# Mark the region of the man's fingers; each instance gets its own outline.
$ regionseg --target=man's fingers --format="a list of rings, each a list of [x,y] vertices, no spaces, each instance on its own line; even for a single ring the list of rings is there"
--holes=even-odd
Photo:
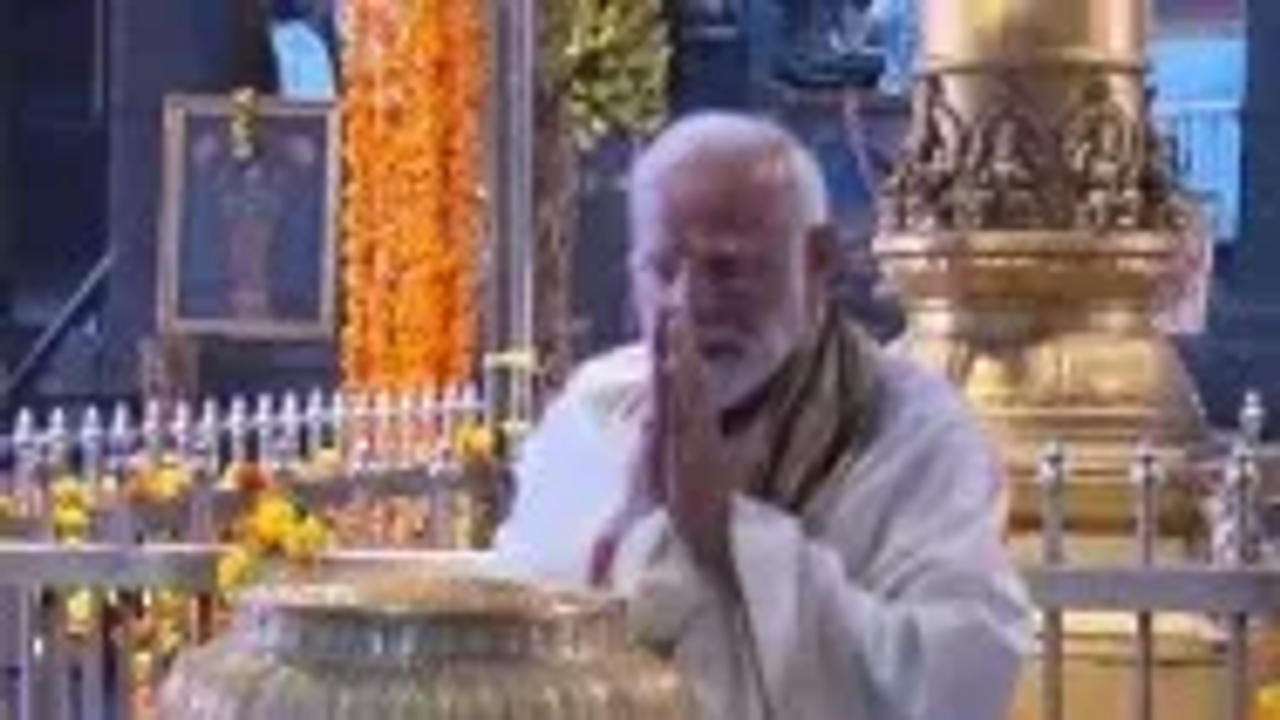
[[[640,449],[641,462],[637,470],[641,475],[636,481],[643,483],[643,489],[653,501],[660,504],[664,502],[666,497],[665,468],[669,466],[662,454],[666,452],[664,439],[661,433],[662,424],[659,420],[656,411],[651,411],[643,423]]]
[[[685,313],[679,313],[671,321],[670,354],[675,360],[669,387],[677,406],[681,433],[701,433],[714,427],[715,411],[711,404],[707,388],[706,371],[701,355],[698,351],[695,328]]]

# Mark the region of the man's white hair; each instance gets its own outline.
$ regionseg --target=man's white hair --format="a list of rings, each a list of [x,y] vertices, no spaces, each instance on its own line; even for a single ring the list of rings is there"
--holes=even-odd
[[[827,223],[830,218],[828,189],[817,161],[795,136],[776,123],[756,116],[719,111],[693,114],[676,121],[656,137],[636,161],[630,177],[629,212],[633,238],[651,227],[661,204],[661,189],[670,172],[684,162],[702,153],[758,152],[775,149],[781,152],[794,188],[799,229],[804,230]]]

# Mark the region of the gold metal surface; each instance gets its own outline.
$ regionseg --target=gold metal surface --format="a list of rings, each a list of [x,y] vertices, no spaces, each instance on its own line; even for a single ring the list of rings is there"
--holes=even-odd
[[[1012,480],[1011,530],[1025,545],[1040,527],[1041,489],[1034,480],[1043,448],[1054,440],[1068,447],[1069,480],[1062,493],[1065,528],[1070,540],[1102,541],[1097,552],[1127,556],[1133,549],[1106,547],[1105,541],[1132,535],[1137,497],[1129,476],[1135,444],[1149,440],[1169,473],[1191,479],[1200,471],[1208,435],[1195,391],[1173,347],[1156,326],[1156,317],[1181,296],[1204,243],[1150,119],[1144,76],[1147,0],[921,0],[923,47],[911,124],[903,158],[883,191],[874,253],[903,299],[909,323],[900,348],[948,375],[962,388],[998,444]],[[1066,678],[1071,716],[1120,717],[1135,692],[1129,663],[1135,635],[1130,627],[1092,628],[1077,615],[1068,616]],[[1221,644],[1200,634],[1157,625],[1157,675],[1162,682],[1157,717],[1200,717],[1214,705]],[[1189,481],[1161,491],[1157,516],[1163,546],[1183,544],[1200,533],[1197,499]],[[1027,674],[1012,717],[1037,717],[1038,671]],[[1090,542],[1072,542],[1074,558],[1089,554]]]
[[[1024,87],[1040,110],[1061,111],[1094,70],[1109,68],[1135,73],[1140,72],[1145,62],[1146,10],[1143,0],[925,0],[920,7],[923,34],[922,71],[945,75],[961,112],[978,113],[997,91],[992,83],[1005,73],[1023,74]],[[1142,91],[1141,83],[1119,83],[1116,89],[1123,90],[1121,102],[1130,109],[1137,107]]]
[[[1008,468],[1020,484],[1015,493],[1015,524],[1034,524],[1036,503],[1030,481],[1043,446],[1056,439],[1070,447],[1073,484],[1066,492],[1071,527],[1122,528],[1132,513],[1123,487],[1135,442],[1149,439],[1173,472],[1190,466],[1207,433],[1194,389],[1171,344],[1156,327],[1155,317],[1181,294],[1203,241],[1150,121],[1143,79],[1147,9],[1144,0],[925,0],[922,5],[923,47],[912,120],[902,161],[883,191],[875,253],[904,301],[909,323],[901,348],[950,376],[961,386],[1000,445]],[[1163,520],[1189,526],[1188,508],[1184,502]]]
[[[921,7],[926,72],[939,69],[939,63],[963,62],[989,68],[992,60],[1003,58],[1054,59],[1065,53],[1128,62],[1136,67],[1143,64],[1148,12],[1142,0],[1074,0],[1068,3],[1057,0],[924,0]]]
[[[1069,614],[1066,618],[1065,683],[1067,717],[1095,720],[1120,720],[1135,717],[1132,659],[1135,653],[1133,616],[1094,612]],[[1179,614],[1159,615],[1155,622],[1153,649],[1153,677],[1159,691],[1155,698],[1154,717],[1163,720],[1202,720],[1221,716],[1224,698],[1222,675],[1222,633],[1206,619]],[[1023,679],[1015,695],[1009,720],[1041,720],[1046,716],[1042,708],[1042,669],[1039,660],[1033,660],[1024,668]]]

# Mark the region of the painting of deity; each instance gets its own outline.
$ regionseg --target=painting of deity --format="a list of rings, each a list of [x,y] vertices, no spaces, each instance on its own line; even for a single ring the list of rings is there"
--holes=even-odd
[[[164,331],[187,335],[213,335],[232,338],[297,340],[328,338],[334,331],[335,243],[338,180],[336,112],[329,103],[252,99],[250,104],[227,97],[177,96],[167,99],[165,122],[165,173],[160,232],[160,326]]]

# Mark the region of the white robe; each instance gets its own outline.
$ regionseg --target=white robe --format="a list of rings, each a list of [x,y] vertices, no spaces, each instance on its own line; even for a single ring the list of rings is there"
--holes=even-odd
[[[1001,544],[1004,493],[996,462],[970,413],[948,383],[904,360],[885,356],[882,367],[882,407],[873,438],[859,458],[811,501],[809,514],[801,519],[744,496],[736,497],[731,520],[731,547],[742,599],[725,598],[693,565],[663,511],[656,511],[633,528],[622,541],[614,569],[616,588],[628,595],[633,628],[650,644],[674,649],[676,662],[692,685],[708,720],[897,720],[981,720],[1003,718],[1030,638],[1024,591]],[[499,531],[496,550],[505,560],[543,580],[585,585],[593,542],[624,496],[629,459],[639,437],[635,404],[643,401],[647,359],[643,351],[631,346],[585,364],[523,446],[515,467],[519,492],[510,518]]]

